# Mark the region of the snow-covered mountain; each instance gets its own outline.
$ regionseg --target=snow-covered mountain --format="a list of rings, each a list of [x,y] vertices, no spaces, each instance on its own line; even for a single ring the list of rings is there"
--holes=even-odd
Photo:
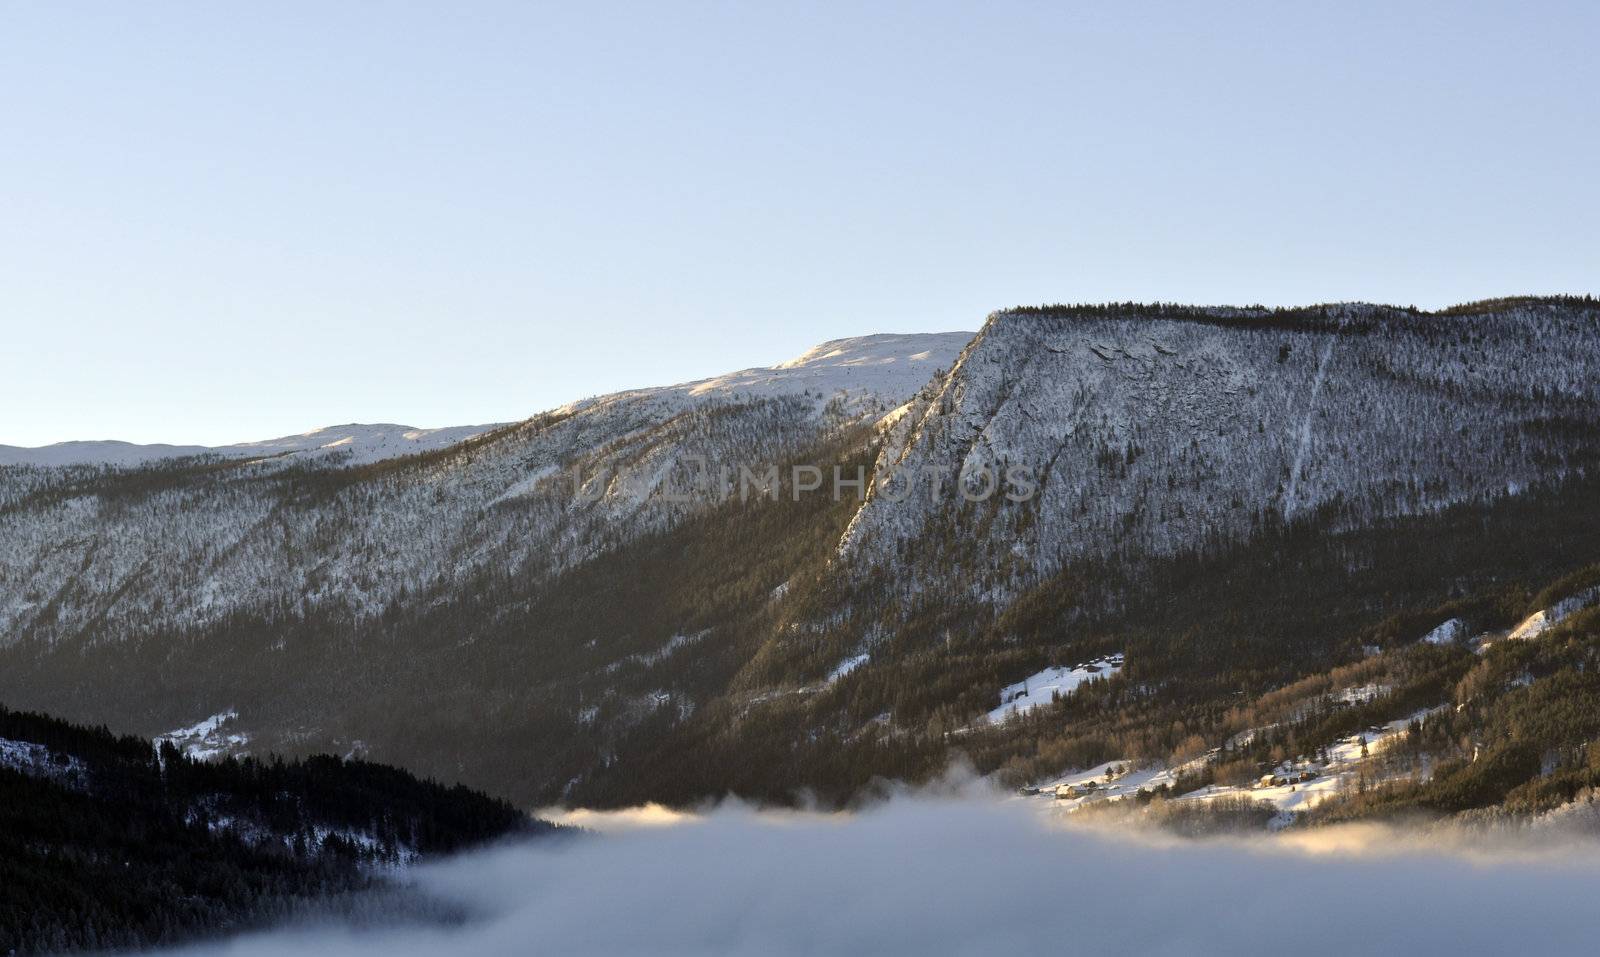
[[[226,480],[168,484],[129,507],[119,500],[78,491],[94,469],[0,470],[0,502],[13,501],[0,518],[0,644],[39,627],[56,636],[98,623],[116,632],[133,622],[197,627],[243,608],[328,606],[374,614],[403,591],[420,591],[463,579],[486,566],[533,577],[551,574],[708,503],[663,501],[660,492],[668,484],[690,485],[699,462],[713,460],[755,465],[778,461],[845,423],[871,419],[903,403],[936,372],[950,367],[970,333],[862,336],[826,343],[787,363],[680,385],[642,389],[576,402],[514,425],[417,431],[400,426],[340,426],[281,439],[206,450],[244,461],[224,472],[197,466],[196,473]],[[407,465],[356,484],[336,480],[328,496],[307,504],[284,491],[296,467],[322,471],[391,460],[400,455],[421,455]],[[570,475],[584,479],[586,501],[575,501]]]
[[[597,405],[651,399],[682,402],[736,398],[766,398],[811,392],[827,398],[842,397],[865,401],[910,394],[927,382],[933,371],[947,367],[971,337],[970,331],[933,334],[885,334],[826,341],[792,360],[769,367],[754,368],[672,386],[648,388],[574,402],[559,411],[570,412]],[[44,467],[95,465],[134,467],[165,459],[205,455],[241,458],[273,456],[318,457],[338,465],[359,465],[441,449],[506,426],[510,423],[423,429],[405,425],[348,423],[277,438],[215,446],[130,443],[116,440],[68,441],[38,447],[0,446],[0,466],[26,465]]]
[[[879,474],[975,476],[1019,466],[1038,483],[1026,507],[1002,509],[975,534],[994,560],[1018,563],[1021,580],[1048,575],[1071,557],[1111,551],[1167,555],[1215,537],[1240,538],[1262,522],[1334,509],[1346,524],[1435,510],[1456,502],[1505,495],[1569,474],[1574,435],[1600,422],[1600,322],[1594,309],[1548,302],[1515,302],[1436,315],[1366,304],[1342,304],[1291,313],[1256,309],[1115,306],[1022,310],[994,313],[941,384],[914,403],[892,430],[878,461]],[[875,494],[853,521],[842,548],[859,559],[886,559],[909,538],[947,534],[953,496]],[[948,587],[948,569],[935,566],[928,572]]]
[[[750,747],[766,755],[820,741],[934,749],[947,729],[992,711],[999,690],[1030,674],[1126,649],[1126,675],[1148,675],[1150,645],[1070,633],[1071,613],[1112,608],[1141,564],[1210,552],[1294,527],[1307,539],[1463,505],[1491,509],[1588,476],[1600,445],[1600,309],[1589,299],[1486,302],[1436,313],[1354,304],[1287,310],[1122,305],[1005,310],[977,332],[834,340],[775,367],[585,399],[503,427],[407,438],[402,429],[311,434],[278,449],[363,449],[367,452],[276,455],[269,449],[123,471],[96,466],[0,468],[0,698],[157,734],[225,712],[262,748],[339,747],[543,801],[573,793],[656,797],[653,787],[732,786]],[[804,464],[866,470],[873,489],[866,502],[686,496],[706,467]],[[1033,475],[1032,496],[963,501],[953,482],[978,466]],[[878,486],[892,475],[943,476],[945,494],[889,495]],[[877,770],[874,758],[827,753],[782,767]],[[1358,567],[1369,558],[1317,556],[1333,569]],[[651,766],[661,742],[675,736],[683,749]],[[1454,555],[1481,574],[1485,558],[1462,546]],[[1518,522],[1550,524],[1544,499]],[[1097,588],[1057,581],[1069,569]],[[693,765],[719,747],[723,765]]]
[[[265,440],[218,446],[136,444],[118,441],[70,441],[39,447],[0,446],[0,465],[27,465],[49,467],[80,465],[138,466],[165,459],[205,455],[239,458],[270,456],[323,457],[342,465],[367,464],[389,458],[441,449],[498,427],[494,425],[420,429],[404,425],[355,423],[315,429],[305,433]]]

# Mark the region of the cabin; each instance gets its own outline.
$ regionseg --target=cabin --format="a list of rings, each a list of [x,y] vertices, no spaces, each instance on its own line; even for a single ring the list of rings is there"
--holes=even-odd
[[[1057,799],[1065,800],[1088,796],[1098,792],[1100,786],[1092,780],[1075,784],[1066,784],[1058,786],[1055,793]]]

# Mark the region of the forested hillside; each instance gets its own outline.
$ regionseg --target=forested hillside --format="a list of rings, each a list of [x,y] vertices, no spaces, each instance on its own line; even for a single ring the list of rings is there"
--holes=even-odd
[[[375,888],[388,868],[510,836],[553,833],[552,826],[476,792],[425,781],[392,767],[325,756],[293,760],[273,758],[196,762],[169,744],[157,749],[149,740],[0,708],[0,953],[132,947],[168,942],[349,903],[351,892]]]
[[[182,460],[142,469],[0,469],[0,698],[156,734],[229,713],[235,751],[354,752],[524,802],[625,803],[739,794],[788,802],[803,792],[842,803],[878,777],[915,779],[939,772],[956,751],[1015,777],[1110,759],[1163,759],[1223,734],[1229,708],[1418,636],[1374,628],[1456,601],[1524,602],[1551,580],[1600,558],[1600,305],[1589,299],[1512,299],[1432,313],[1360,304],[1282,310],[1123,304],[1006,310],[960,349],[949,336],[831,344],[796,362],[689,385],[589,399],[443,450],[362,465]],[[866,502],[849,495],[679,496],[703,461],[872,478]],[[1120,672],[1001,727],[990,721],[1003,689],[1051,667],[1069,669],[1118,652]],[[1033,477],[1029,496],[960,494],[1013,467]],[[907,475],[943,491],[899,494]]]

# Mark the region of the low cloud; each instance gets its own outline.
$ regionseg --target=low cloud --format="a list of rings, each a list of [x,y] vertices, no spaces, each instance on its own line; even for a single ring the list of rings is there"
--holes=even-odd
[[[587,816],[600,835],[493,849],[415,871],[417,891],[474,915],[459,926],[387,930],[293,929],[251,935],[183,952],[234,957],[292,954],[373,955],[498,954],[991,954],[1015,952],[1182,954],[1454,954],[1590,952],[1598,928],[1592,905],[1600,896],[1600,858],[1593,845],[1500,856],[1448,840],[1402,840],[1396,832],[1370,827],[1312,832],[1296,838],[1191,842],[1053,824],[1030,803],[967,796],[901,796],[851,815],[759,811],[731,804],[697,815],[663,815],[659,810]]]

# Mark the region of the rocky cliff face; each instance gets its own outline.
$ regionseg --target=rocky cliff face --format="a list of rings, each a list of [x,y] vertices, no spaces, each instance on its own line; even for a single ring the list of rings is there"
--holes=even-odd
[[[878,460],[880,473],[966,475],[966,488],[979,487],[983,471],[1020,467],[1038,481],[1031,501],[1000,506],[980,533],[987,554],[1015,556],[1023,579],[1050,573],[1066,558],[1087,554],[1166,553],[1199,545],[1210,536],[1241,537],[1266,518],[1294,518],[1332,508],[1345,523],[1430,510],[1461,501],[1509,494],[1565,475],[1574,446],[1600,430],[1600,313],[1582,303],[1512,302],[1450,314],[1420,314],[1383,306],[1343,305],[1291,312],[1118,306],[1005,312],[992,315],[938,389],[905,410]],[[900,502],[876,493],[855,518],[841,547],[850,556],[885,559],[897,543],[938,532],[956,497],[915,494]]]

